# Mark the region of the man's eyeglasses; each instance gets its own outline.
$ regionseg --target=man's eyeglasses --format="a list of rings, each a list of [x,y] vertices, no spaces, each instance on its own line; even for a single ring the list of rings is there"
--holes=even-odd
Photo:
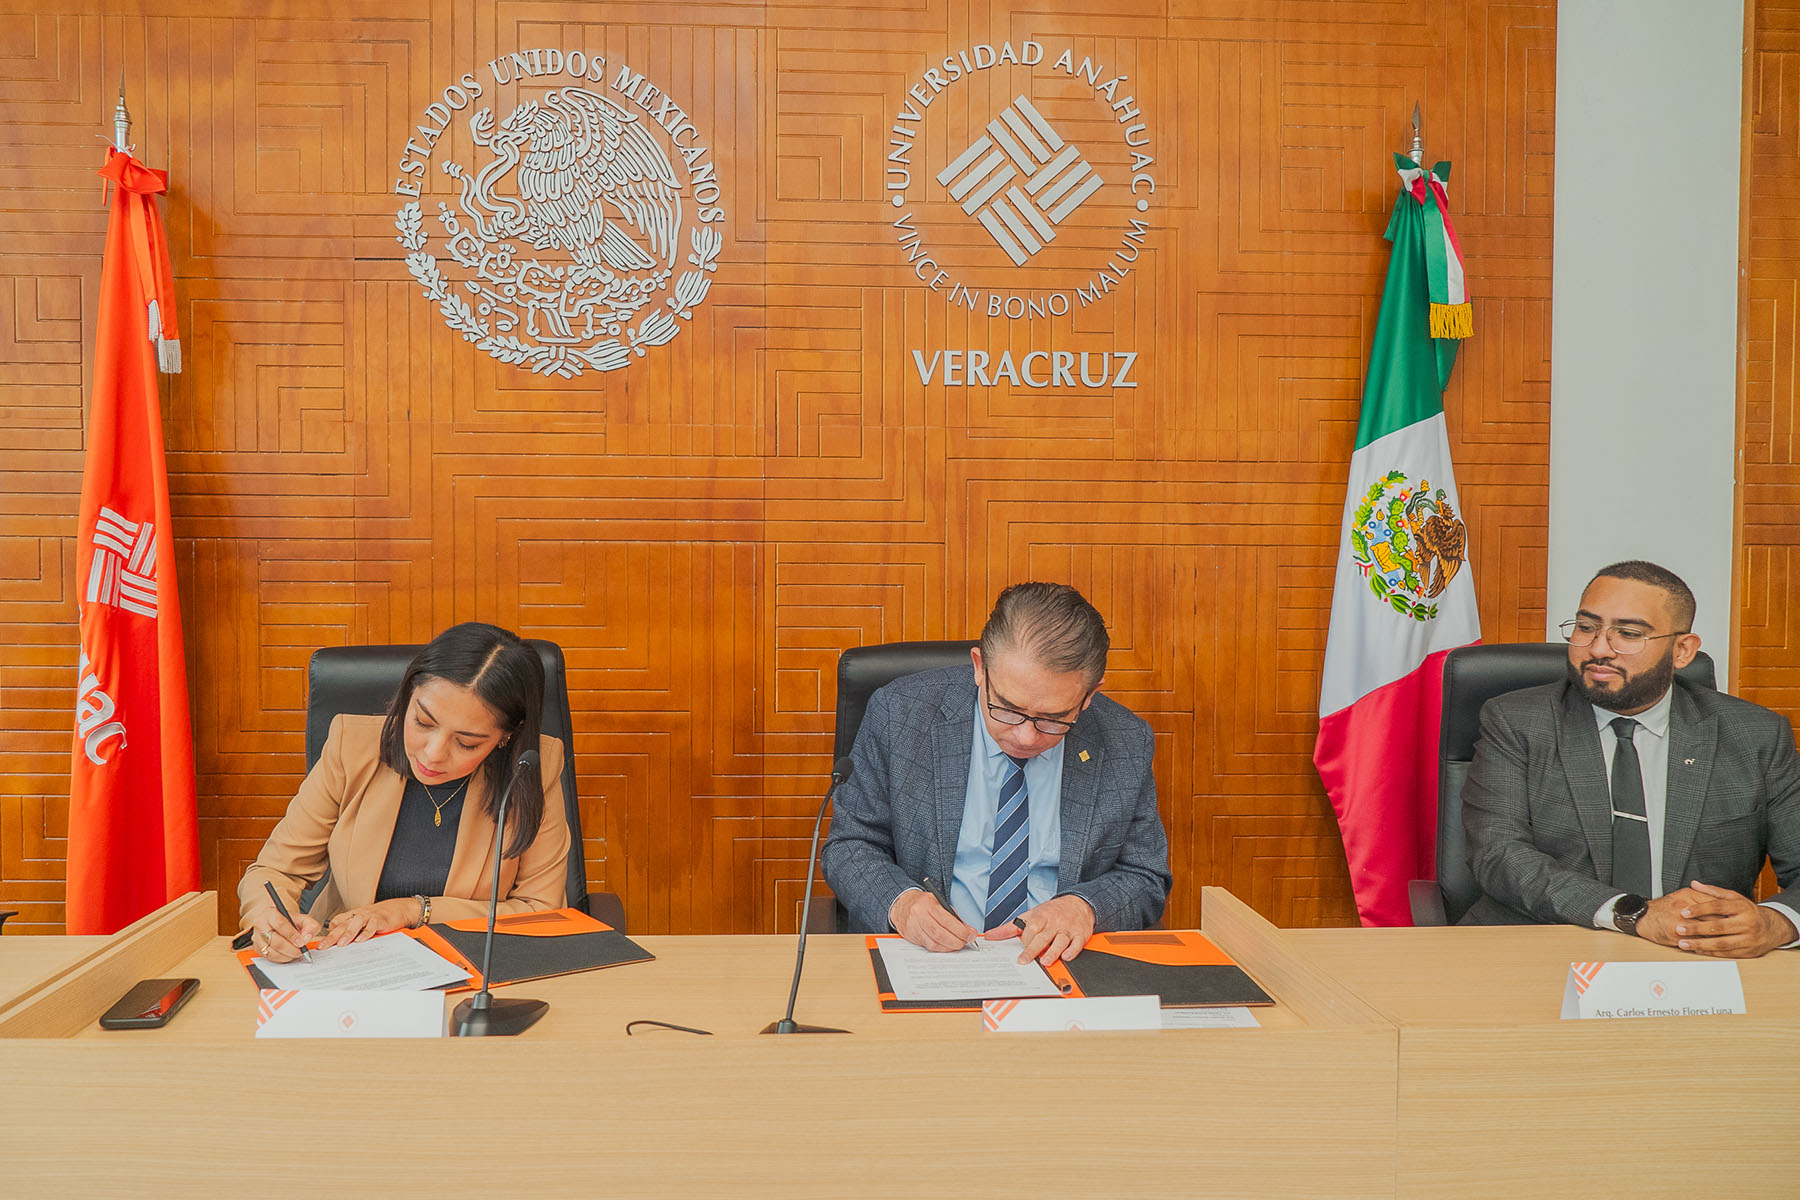
[[[1628,626],[1608,625],[1585,618],[1577,618],[1560,623],[1559,630],[1566,641],[1577,647],[1587,647],[1603,634],[1614,652],[1621,656],[1630,656],[1642,651],[1649,642],[1665,638],[1681,636],[1689,631],[1677,631],[1653,636],[1642,629]]]
[[[1008,708],[1000,706],[984,698],[987,711],[996,721],[1008,726],[1019,726],[1029,721],[1037,731],[1048,736],[1065,736],[1074,728],[1075,720],[1061,720],[1033,716]],[[1088,698],[1084,698],[1082,704],[1086,704]]]

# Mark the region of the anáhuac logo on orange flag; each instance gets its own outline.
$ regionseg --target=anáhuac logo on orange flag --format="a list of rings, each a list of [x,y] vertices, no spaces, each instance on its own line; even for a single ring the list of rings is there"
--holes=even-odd
[[[70,934],[112,933],[199,885],[195,782],[180,610],[172,561],[168,489],[156,372],[180,370],[170,253],[154,197],[167,191],[167,173],[148,169],[129,154],[110,149],[102,171],[112,195],[97,320],[94,384],[77,535],[79,665],[70,797],[66,928]]]

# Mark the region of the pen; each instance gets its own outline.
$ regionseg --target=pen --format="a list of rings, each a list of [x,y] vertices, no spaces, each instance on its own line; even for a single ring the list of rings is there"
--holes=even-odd
[[[292,917],[281,898],[269,881],[265,881],[265,889],[281,917],[297,929]],[[302,958],[309,963],[313,961],[309,950],[302,946]]]
[[[1023,917],[1015,917],[1012,922],[1020,931],[1022,935],[1026,930],[1026,925]],[[1065,982],[1058,982],[1054,981],[1060,992],[1067,993],[1072,990],[1072,984]]]

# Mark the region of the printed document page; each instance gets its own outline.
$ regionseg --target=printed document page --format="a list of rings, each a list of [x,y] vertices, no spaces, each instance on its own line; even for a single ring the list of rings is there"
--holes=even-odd
[[[1021,964],[1016,961],[1023,947],[1017,939],[994,941],[976,938],[969,949],[945,953],[930,952],[899,937],[882,938],[876,942],[896,1000],[970,1000],[1062,995],[1036,960]]]
[[[312,962],[275,963],[259,956],[252,961],[278,990],[334,989],[347,990],[419,991],[468,982],[470,975],[410,936],[391,934],[312,952]]]

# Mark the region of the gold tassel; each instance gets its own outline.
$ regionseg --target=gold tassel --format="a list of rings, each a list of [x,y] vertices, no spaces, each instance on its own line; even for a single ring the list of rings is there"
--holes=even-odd
[[[1434,303],[1430,304],[1430,330],[1432,338],[1466,339],[1472,335],[1472,305],[1467,302],[1453,305]]]

